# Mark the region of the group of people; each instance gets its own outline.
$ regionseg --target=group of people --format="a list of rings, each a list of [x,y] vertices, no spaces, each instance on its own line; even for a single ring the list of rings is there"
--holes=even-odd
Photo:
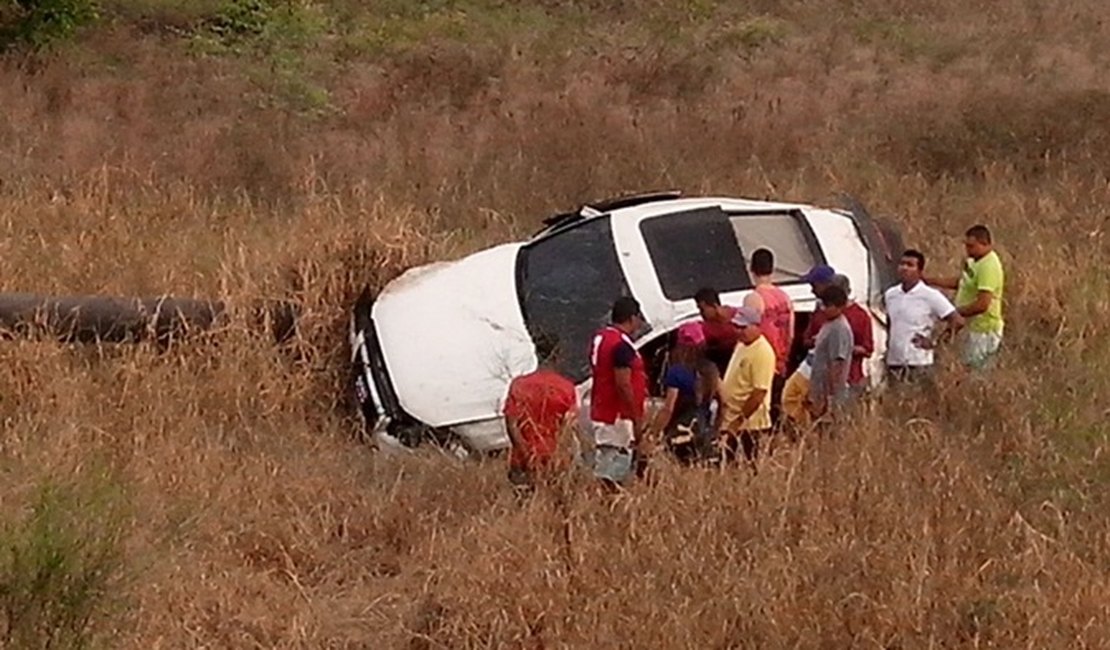
[[[589,353],[592,383],[588,431],[578,426],[578,402],[574,384],[557,372],[557,343],[542,336],[536,343],[540,367],[511,381],[503,409],[511,444],[509,477],[514,485],[529,489],[538,473],[556,470],[560,433],[575,430],[582,445],[592,450],[591,472],[606,486],[617,487],[644,473],[650,445],[658,441],[683,463],[753,461],[774,431],[797,433],[834,419],[867,392],[869,381],[864,364],[874,353],[872,314],[852,299],[849,278],[827,265],[814,266],[801,280],[811,285],[818,303],[799,339],[796,335],[797,318],[791,297],[772,282],[775,266],[773,251],[762,247],[751,255],[750,271],[754,286],[740,306],[723,305],[714,288],[699,289],[694,298],[702,319],[677,328],[660,381],[664,403],[654,414],[647,414],[649,379],[646,363],[632,341],[645,322],[637,300],[620,296],[613,305],[609,324],[594,335]],[[959,278],[925,276],[926,257],[915,249],[904,250],[898,268],[899,282],[884,293],[889,328],[885,362],[889,381],[901,384],[931,382],[935,347],[967,327],[962,359],[972,369],[988,368],[1000,349],[1004,324],[1002,313],[1004,274],[988,228],[978,225],[965,231],[966,262]],[[791,356],[797,348],[805,358],[791,370]],[[955,289],[954,304],[941,290]]]

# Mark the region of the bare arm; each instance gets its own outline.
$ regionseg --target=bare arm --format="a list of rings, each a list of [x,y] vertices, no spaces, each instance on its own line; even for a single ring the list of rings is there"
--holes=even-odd
[[[667,388],[665,394],[665,400],[663,406],[657,414],[650,429],[651,433],[658,433],[663,431],[672,417],[676,405],[679,392],[677,388]]]
[[[507,433],[510,440],[511,445],[514,450],[522,450],[524,443],[519,428],[519,423],[516,417],[507,415],[505,419]]]
[[[639,441],[642,436],[643,430],[643,421],[642,406],[635,403],[634,393],[631,380],[631,369],[626,367],[622,368],[615,368],[615,378],[618,396],[627,412],[633,414],[633,425],[635,438]]]
[[[742,406],[739,421],[743,423],[747,421],[761,406],[768,391],[765,389],[754,389]]]
[[[868,317],[866,326],[861,328],[858,344],[854,345],[853,352],[853,356],[861,357],[865,359],[870,358],[874,351],[873,329],[871,323],[870,317]]]
[[[992,292],[988,291],[979,291],[974,302],[958,308],[959,315],[965,318],[970,318],[986,312],[990,307],[994,296]]]
[[[787,303],[789,308],[789,332],[788,349],[793,346],[794,339],[796,334],[796,314],[792,300]]]
[[[959,282],[959,278],[923,276],[923,280],[927,284],[935,287],[953,290],[958,289]]]
[[[765,307],[765,303],[761,295],[757,292],[753,290],[745,296],[742,306],[756,310],[758,313],[762,314]]]

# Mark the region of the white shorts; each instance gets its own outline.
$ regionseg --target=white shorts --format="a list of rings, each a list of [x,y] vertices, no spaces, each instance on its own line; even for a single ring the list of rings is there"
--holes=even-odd
[[[599,446],[607,446],[621,448],[631,448],[634,441],[634,427],[631,420],[618,420],[613,423],[592,422],[595,444]]]
[[[969,332],[964,345],[963,354],[964,363],[974,369],[985,369],[991,366],[1000,348],[1002,340],[1002,335],[997,333]]]

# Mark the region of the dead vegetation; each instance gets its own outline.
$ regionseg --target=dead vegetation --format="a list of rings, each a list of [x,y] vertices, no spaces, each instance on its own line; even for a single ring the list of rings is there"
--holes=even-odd
[[[300,348],[282,353],[239,327],[181,348],[73,348],[23,339],[0,344],[0,595],[33,583],[42,613],[62,601],[87,617],[79,628],[114,647],[538,648],[543,647],[1104,647],[1110,643],[1107,426],[1110,284],[1107,274],[1107,8],[1098,2],[954,2],[668,3],[419,3],[376,13],[356,2],[288,3],[289,14],[246,40],[217,48],[199,32],[222,3],[105,2],[106,19],[68,46],[31,57],[10,53],[0,67],[0,290],[197,296],[239,302],[295,296],[309,307]],[[565,484],[518,508],[503,486],[501,466],[461,467],[434,457],[378,458],[352,440],[359,424],[344,401],[344,312],[363,281],[379,286],[402,269],[531,231],[541,216],[591,198],[657,187],[819,201],[845,189],[864,197],[875,211],[898,215],[936,268],[959,261],[959,234],[973,221],[993,225],[1009,267],[1007,353],[988,386],[948,369],[938,402],[886,403],[839,439],[780,452],[754,477],[660,470],[659,482],[611,503]],[[77,519],[52,538],[72,569],[62,581],[34,583],[53,555],[31,563],[12,560],[30,542],[46,488],[106,482],[113,518],[95,518],[69,506],[52,509]],[[53,620],[0,613],[0,641],[42,648]],[[115,547],[124,562],[98,564],[100,547],[81,548],[68,530]],[[84,601],[66,586],[85,575]]]

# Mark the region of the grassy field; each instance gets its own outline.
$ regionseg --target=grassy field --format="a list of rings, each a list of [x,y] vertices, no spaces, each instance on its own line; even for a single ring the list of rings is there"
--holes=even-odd
[[[295,297],[309,306],[299,350],[279,351],[239,328],[163,352],[150,348],[77,348],[24,339],[0,341],[0,647],[212,648],[757,648],[1110,648],[1110,271],[1110,180],[1110,5],[1092,0],[914,1],[423,0],[395,1],[102,0],[98,20],[41,52],[14,47],[0,61],[0,291],[187,295],[228,298]],[[521,508],[507,492],[501,464],[462,465],[428,454],[402,460],[379,456],[352,439],[359,425],[343,391],[345,313],[362,283],[378,286],[411,265],[459,255],[528,232],[553,211],[618,193],[666,188],[826,203],[845,190],[900,222],[935,270],[959,264],[962,232],[976,221],[992,226],[1008,267],[1006,354],[988,381],[972,381],[945,354],[939,402],[885,403],[833,440],[780,450],[755,476],[660,469],[659,482],[608,501],[574,484],[555,486]]]

